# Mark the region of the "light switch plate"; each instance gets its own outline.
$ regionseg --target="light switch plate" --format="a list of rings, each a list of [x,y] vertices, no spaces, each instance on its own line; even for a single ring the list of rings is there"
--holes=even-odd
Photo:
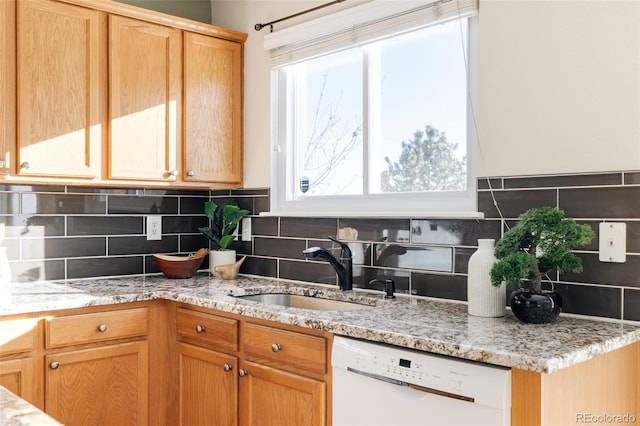
[[[251,241],[252,235],[251,218],[243,218],[242,221],[242,232],[241,237],[242,241]]]
[[[147,215],[147,240],[161,240],[162,236],[162,216],[158,215]]]
[[[626,223],[603,222],[599,224],[599,260],[602,262],[611,262],[622,263],[626,262]]]

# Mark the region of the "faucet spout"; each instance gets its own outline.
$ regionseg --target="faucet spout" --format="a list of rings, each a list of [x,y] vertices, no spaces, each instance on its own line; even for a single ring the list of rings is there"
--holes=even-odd
[[[341,255],[339,261],[328,249],[321,247],[312,247],[305,250],[303,252],[305,259],[321,259],[329,262],[336,272],[338,276],[338,285],[342,291],[351,291],[353,287],[352,254],[350,249],[347,244],[338,240],[333,237],[329,236],[329,239],[341,245]]]

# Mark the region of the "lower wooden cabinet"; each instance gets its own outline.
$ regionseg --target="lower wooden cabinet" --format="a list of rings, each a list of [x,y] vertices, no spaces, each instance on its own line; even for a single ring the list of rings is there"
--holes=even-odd
[[[256,363],[246,361],[241,363],[241,370],[244,374],[240,379],[241,417],[241,425],[246,426],[275,425],[304,425],[321,426],[325,425],[326,399],[326,384],[321,381],[290,373]]]
[[[6,388],[10,391],[31,403],[35,403],[35,395],[33,383],[33,357],[22,358],[0,361],[0,385]]]
[[[97,348],[67,351],[46,356],[45,389],[45,404],[47,413],[66,425],[147,425],[148,396],[148,350],[146,341],[111,345]]]
[[[314,335],[279,327],[275,324],[254,324],[252,320],[228,317],[183,308],[177,310],[178,362],[179,419],[181,425],[229,425],[258,426],[263,425],[294,426],[319,426],[327,424],[327,381],[329,376],[327,361],[327,339],[322,335]]]

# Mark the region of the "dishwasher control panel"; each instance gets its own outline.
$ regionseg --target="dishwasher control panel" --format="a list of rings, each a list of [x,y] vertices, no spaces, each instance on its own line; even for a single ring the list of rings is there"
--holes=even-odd
[[[464,400],[494,406],[504,406],[504,397],[493,398],[486,390],[493,388],[501,389],[506,392],[498,392],[498,395],[510,395],[510,369],[494,366],[388,345],[335,336],[332,359],[333,368],[341,368],[356,374],[362,374],[372,378],[400,385],[416,387]]]

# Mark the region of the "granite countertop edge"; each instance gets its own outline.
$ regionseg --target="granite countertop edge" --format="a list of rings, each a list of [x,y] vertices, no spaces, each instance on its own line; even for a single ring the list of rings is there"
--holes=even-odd
[[[201,272],[197,277],[184,280],[172,280],[159,276],[142,276],[100,279],[88,279],[60,282],[20,283],[12,284],[11,304],[0,306],[0,316],[45,312],[85,307],[164,299],[275,322],[330,332],[339,335],[378,342],[511,368],[515,368],[543,373],[551,373],[636,342],[640,341],[640,325],[611,321],[592,320],[563,315],[554,323],[541,325],[522,324],[509,312],[502,318],[479,318],[468,315],[466,304],[400,295],[393,301],[382,300],[382,292],[360,291],[347,295],[336,291],[336,287],[263,277],[243,276],[225,282]],[[376,304],[374,308],[352,311],[315,311],[262,304],[239,299],[232,296],[267,292],[281,292],[335,297]]]

